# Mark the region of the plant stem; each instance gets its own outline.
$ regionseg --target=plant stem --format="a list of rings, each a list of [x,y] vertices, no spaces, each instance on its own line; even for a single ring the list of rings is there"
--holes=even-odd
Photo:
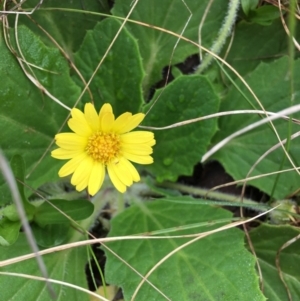
[[[240,4],[240,0],[230,0],[228,5],[228,9],[227,14],[224,20],[224,22],[218,34],[217,38],[214,42],[210,50],[212,52],[215,54],[219,54],[222,49],[222,48],[225,43],[227,38],[230,34],[232,30],[232,28],[235,22],[238,9]],[[202,73],[204,69],[206,69],[210,64],[214,57],[210,54],[206,54],[208,55],[205,55],[203,60],[201,64],[196,73]]]
[[[215,191],[211,191],[208,189],[198,188],[181,184],[177,183],[167,182],[163,182],[165,183],[159,184],[161,187],[175,189],[180,191],[181,192],[191,194],[189,195],[199,196],[210,199],[211,200],[218,200],[230,203],[241,203],[245,205],[249,205],[249,208],[253,208],[254,210],[258,210],[262,212],[266,211],[268,209],[266,208],[259,208],[257,207],[258,203],[252,200],[247,198],[243,198],[243,199],[239,196],[227,194],[225,193]]]

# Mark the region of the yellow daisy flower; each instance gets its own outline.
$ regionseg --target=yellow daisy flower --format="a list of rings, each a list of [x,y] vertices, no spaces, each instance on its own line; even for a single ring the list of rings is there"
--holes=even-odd
[[[149,164],[153,163],[153,158],[149,155],[153,152],[152,147],[155,143],[154,134],[148,131],[139,131],[129,132],[140,124],[145,116],[142,112],[134,115],[127,112],[115,119],[111,105],[107,103],[103,105],[98,115],[93,104],[87,103],[84,109],[84,113],[76,108],[72,109],[68,125],[74,133],[60,133],[55,136],[56,144],[60,147],[51,153],[52,157],[63,160],[70,159],[58,172],[59,177],[63,177],[73,174],[71,178],[71,183],[76,186],[76,190],[81,191],[87,187],[89,194],[94,196],[102,186],[105,175],[106,168],[110,178],[116,189],[123,193],[126,191],[127,187],[140,180],[139,174],[130,161],[141,164]]]

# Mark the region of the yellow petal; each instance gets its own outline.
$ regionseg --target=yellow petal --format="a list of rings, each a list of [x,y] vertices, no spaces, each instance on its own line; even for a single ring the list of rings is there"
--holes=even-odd
[[[68,120],[68,125],[70,129],[78,135],[85,137],[87,137],[91,135],[93,131],[85,119],[84,120],[83,122],[77,119],[73,118],[72,118]]]
[[[80,150],[67,150],[59,148],[57,149],[56,149],[51,152],[51,156],[54,158],[62,160],[71,159],[76,156],[82,153],[82,151]]]
[[[113,126],[112,129],[113,131],[118,132],[126,125],[132,116],[132,114],[128,112],[121,114],[115,121]]]
[[[74,133],[60,133],[55,136],[56,142],[57,145],[62,148],[68,150],[84,150],[87,144],[87,138],[80,136]]]
[[[60,177],[64,177],[69,175],[73,173],[76,169],[80,163],[81,162],[87,157],[86,153],[82,153],[77,156],[73,158],[65,164],[62,167],[59,171],[58,174]]]
[[[75,187],[77,191],[81,191],[86,188],[88,187],[89,180],[90,176],[91,175],[87,173],[86,172]]]
[[[113,114],[109,112],[101,115],[101,119],[100,122],[101,126],[101,130],[104,132],[109,132],[111,129],[113,125],[114,121],[114,114]]]
[[[99,114],[99,119],[101,119],[103,114],[108,113],[113,113],[112,107],[109,103],[105,103],[101,108]]]
[[[121,147],[122,152],[130,153],[136,155],[149,155],[153,153],[153,151],[152,147],[145,144],[122,144],[122,149]]]
[[[142,143],[146,143],[150,142],[154,140],[154,135],[152,132],[146,131],[136,131],[127,133],[121,135],[121,141],[125,143],[137,143],[135,144]]]
[[[131,164],[131,162],[124,158],[120,158],[120,162],[130,173],[134,182],[136,182],[140,181],[140,177],[138,172],[135,167]]]
[[[94,164],[90,177],[88,185],[88,190],[89,194],[93,196],[94,195],[99,191],[103,183],[105,176],[105,167],[102,163],[96,162],[98,163],[94,163]]]
[[[127,186],[131,186],[133,183],[132,175],[131,174],[129,170],[127,169],[125,163],[124,165],[124,161],[119,160],[115,163],[113,162],[109,164],[109,167],[114,170],[114,172],[117,176],[121,182]]]
[[[95,131],[99,130],[99,120],[98,115],[93,104],[91,103],[86,103],[85,106],[84,111],[84,115],[87,122],[89,124],[93,131]]]
[[[107,168],[109,176],[112,182],[116,189],[122,193],[123,193],[127,190],[126,185],[123,184],[118,177],[113,168],[111,168],[111,165],[108,165]]]
[[[86,122],[84,115],[82,111],[76,108],[73,108],[71,111],[71,116],[75,119],[76,119],[81,122]]]
[[[140,164],[149,164],[153,163],[153,158],[150,156],[144,155],[146,156],[132,154],[130,153],[124,152],[123,154],[124,158],[125,158],[133,162]]]
[[[91,172],[93,165],[93,160],[88,156],[86,156],[86,158],[80,162],[80,163],[78,166],[75,170],[73,175],[71,179],[71,184],[75,186],[80,185],[80,183],[85,182],[87,187],[88,182]]]
[[[141,123],[145,116],[146,115],[142,113],[138,113],[138,114],[133,115],[123,127],[118,130],[116,130],[116,133],[121,134],[128,132],[135,128]]]

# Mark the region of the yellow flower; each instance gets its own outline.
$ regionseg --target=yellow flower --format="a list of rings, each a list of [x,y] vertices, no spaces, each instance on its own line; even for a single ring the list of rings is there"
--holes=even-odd
[[[153,153],[152,146],[155,145],[154,133],[146,131],[139,131],[129,132],[140,124],[145,116],[142,112],[134,115],[127,112],[115,119],[111,105],[107,103],[103,105],[98,115],[92,103],[87,103],[84,109],[84,113],[76,108],[72,109],[68,125],[74,133],[60,133],[55,136],[56,143],[59,148],[51,152],[51,156],[57,159],[65,160],[70,159],[59,171],[58,176],[63,177],[73,174],[70,182],[76,187],[76,190],[81,191],[87,187],[90,195],[95,195],[102,186],[105,175],[106,168],[113,184],[120,192],[124,193],[129,186],[140,180],[139,174],[130,161],[141,164],[149,164],[153,163],[153,158],[149,155]]]

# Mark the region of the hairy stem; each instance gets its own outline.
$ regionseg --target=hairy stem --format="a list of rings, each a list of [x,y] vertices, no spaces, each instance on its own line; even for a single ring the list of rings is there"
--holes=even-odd
[[[235,22],[238,9],[240,4],[240,0],[230,0],[228,5],[228,9],[227,14],[224,20],[224,22],[218,34],[217,38],[214,42],[210,50],[212,52],[215,54],[219,54],[226,41],[227,37],[231,34],[232,28]],[[214,57],[210,54],[206,54],[200,66],[197,71],[197,73],[202,73],[204,69],[205,69],[209,66],[212,61]]]

